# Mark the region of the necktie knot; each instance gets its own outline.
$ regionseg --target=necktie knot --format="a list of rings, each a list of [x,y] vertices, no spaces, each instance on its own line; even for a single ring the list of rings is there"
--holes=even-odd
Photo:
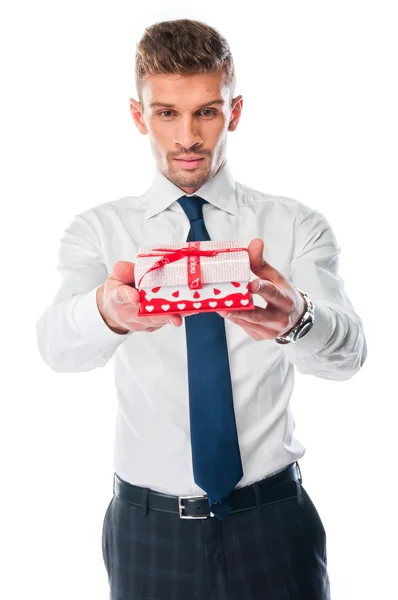
[[[190,222],[203,219],[203,204],[208,202],[202,198],[198,196],[193,196],[189,197],[183,196],[176,201],[180,204],[184,211]]]

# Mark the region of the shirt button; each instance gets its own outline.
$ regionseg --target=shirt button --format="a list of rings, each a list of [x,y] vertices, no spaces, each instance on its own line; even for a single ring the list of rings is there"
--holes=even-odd
[[[105,359],[108,359],[109,357],[109,353],[106,351],[102,351],[101,353],[101,357]]]

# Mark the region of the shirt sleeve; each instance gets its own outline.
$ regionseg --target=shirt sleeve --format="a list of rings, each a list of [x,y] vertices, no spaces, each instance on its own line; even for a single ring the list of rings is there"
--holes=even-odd
[[[289,279],[294,285],[307,293],[314,303],[315,311],[314,325],[306,336],[295,343],[281,345],[289,361],[303,374],[312,374],[321,378],[335,380],[346,380],[352,377],[363,365],[367,355],[367,347],[363,329],[363,322],[357,314],[346,292],[343,280],[339,273],[339,261],[341,250],[337,242],[336,237],[327,219],[319,212],[306,207],[305,214],[299,218],[295,230],[295,254],[292,261]]]
[[[126,341],[132,333],[120,334],[113,332],[107,325],[100,314],[96,300],[96,291],[105,281],[108,275],[106,267],[102,259],[99,241],[93,229],[83,215],[75,215],[70,225],[65,231],[60,243],[57,269],[62,278],[60,287],[52,302],[40,317],[36,324],[38,347],[43,360],[56,372],[75,372],[86,371],[103,366],[108,362],[120,344]]]

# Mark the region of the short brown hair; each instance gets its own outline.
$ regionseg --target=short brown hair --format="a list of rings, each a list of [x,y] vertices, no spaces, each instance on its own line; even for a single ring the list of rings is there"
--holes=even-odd
[[[233,95],[236,83],[235,71],[232,54],[227,40],[215,29],[201,21],[185,19],[178,19],[156,23],[146,28],[145,32],[137,45],[135,69],[135,79],[137,91],[140,101],[142,86],[147,76],[158,74],[180,74],[205,73],[224,70],[224,85],[231,86]]]

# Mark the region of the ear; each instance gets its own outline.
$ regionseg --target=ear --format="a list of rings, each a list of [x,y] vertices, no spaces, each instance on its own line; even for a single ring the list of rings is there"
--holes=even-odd
[[[148,131],[143,118],[142,111],[142,107],[141,103],[137,101],[132,98],[131,97],[129,101],[130,107],[130,111],[132,115],[135,124],[137,128],[141,134],[146,135]]]
[[[243,106],[243,96],[240,95],[232,100],[232,111],[230,120],[228,128],[228,131],[235,131],[238,125],[240,118]]]

